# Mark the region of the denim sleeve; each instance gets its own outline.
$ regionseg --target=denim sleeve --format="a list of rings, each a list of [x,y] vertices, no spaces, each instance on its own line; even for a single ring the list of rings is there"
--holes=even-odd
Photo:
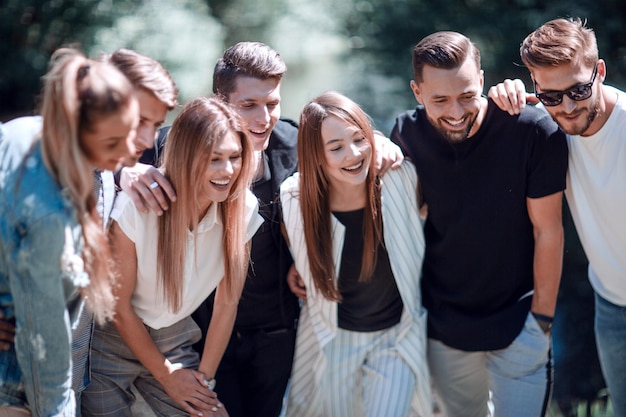
[[[61,259],[67,248],[75,249],[76,229],[72,230],[67,224],[67,219],[61,215],[48,215],[22,229],[20,241],[14,248],[11,258],[10,286],[15,305],[16,327],[15,344],[19,365],[21,369],[28,403],[33,416],[62,416],[73,417],[75,413],[75,402],[71,384],[71,325],[66,303],[75,291],[71,277],[63,271]]]

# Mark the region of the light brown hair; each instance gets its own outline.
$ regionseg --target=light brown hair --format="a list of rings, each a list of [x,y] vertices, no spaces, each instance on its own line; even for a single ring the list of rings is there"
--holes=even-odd
[[[588,67],[592,68],[598,60],[598,48],[595,34],[592,29],[585,27],[585,23],[579,18],[571,19],[559,18],[546,23],[528,35],[521,44],[520,55],[523,62],[529,69],[535,67],[558,66],[564,64],[583,64]]]
[[[198,178],[205,169],[218,139],[233,133],[240,139],[242,148],[242,168],[230,190],[228,198],[223,202],[216,202],[223,227],[223,252],[226,289],[231,299],[240,293],[246,276],[249,259],[249,246],[245,244],[246,223],[245,218],[245,193],[250,185],[253,172],[253,149],[243,129],[243,125],[237,113],[227,104],[217,97],[209,98],[200,97],[193,100],[186,104],[173,122],[165,147],[162,167],[164,174],[177,192],[177,202],[158,219],[158,244],[157,267],[159,283],[164,295],[172,311],[178,311],[181,306],[187,242],[187,232],[191,226],[195,236],[200,218],[198,203]],[[203,256],[216,256],[213,254],[203,254]]]
[[[109,55],[104,55],[101,59],[106,60],[119,69],[130,81],[134,87],[144,89],[154,95],[170,110],[174,109],[177,105],[178,89],[174,81],[168,71],[157,61],[149,57],[132,50],[122,48]]]
[[[300,201],[303,218],[305,239],[310,267],[314,282],[319,291],[328,299],[340,302],[341,296],[335,284],[336,267],[333,262],[331,219],[329,195],[329,180],[325,172],[326,164],[323,139],[321,134],[322,124],[327,117],[335,116],[358,128],[372,147],[371,166],[366,181],[367,203],[363,223],[363,237],[364,241],[362,262],[359,280],[364,281],[370,279],[375,267],[377,257],[376,252],[382,238],[382,222],[380,188],[373,165],[375,158],[374,134],[369,118],[358,105],[348,98],[336,92],[328,92],[314,99],[307,104],[301,113],[297,144],[300,178]]]
[[[93,187],[92,167],[81,148],[80,141],[81,133],[92,129],[93,124],[126,108],[134,98],[132,85],[121,72],[109,64],[90,60],[75,49],[64,48],[56,51],[51,58],[49,71],[44,77],[42,97],[42,109],[43,123],[41,144],[44,163],[69,198],[76,210],[78,221],[81,225],[84,239],[83,257],[86,271],[90,278],[90,285],[81,289],[88,305],[100,322],[113,316],[115,301],[112,291],[113,267],[109,264],[111,257],[107,239],[102,226],[102,220],[97,210]]]

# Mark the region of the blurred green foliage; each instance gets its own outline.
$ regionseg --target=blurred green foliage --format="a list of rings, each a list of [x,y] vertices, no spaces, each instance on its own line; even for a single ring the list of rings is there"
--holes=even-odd
[[[481,48],[486,88],[506,78],[521,78],[528,83],[528,73],[519,63],[518,47],[524,37],[543,22],[558,17],[579,16],[587,20],[597,33],[601,57],[608,63],[608,83],[622,88],[626,87],[626,13],[623,0],[471,0],[317,0],[314,4],[307,0],[172,0],[0,0],[0,121],[32,110],[50,54],[60,46],[77,42],[85,52],[99,46],[109,51],[121,46],[134,47],[162,61],[171,71],[184,73],[176,79],[202,90],[191,94],[206,94],[206,84],[212,64],[211,58],[224,48],[240,40],[259,40],[277,48],[284,55],[298,56],[315,55],[301,39],[314,43],[321,33],[336,37],[346,48],[338,57],[343,73],[327,83],[333,88],[341,82],[341,90],[361,104],[383,131],[387,131],[397,112],[415,105],[408,83],[411,77],[410,52],[415,43],[428,34],[440,30],[455,30],[467,35]],[[196,15],[206,13],[214,22],[214,30],[206,27],[212,24],[190,19],[187,25],[178,21],[186,15],[174,13],[184,8]],[[298,72],[302,66],[317,62],[315,58],[308,60],[288,61],[290,78]],[[189,39],[203,36],[203,42],[192,46]],[[184,38],[183,29],[197,29]],[[106,41],[102,46],[102,32],[107,30]],[[187,82],[183,78],[197,78],[197,82]],[[196,5],[203,2],[207,6],[204,10]],[[198,26],[205,27],[204,32],[199,32]],[[204,55],[196,57],[201,48]]]
[[[31,111],[35,105],[35,99],[41,87],[40,78],[47,70],[47,64],[52,52],[60,46],[74,44],[84,50],[93,44],[97,30],[102,27],[111,26],[117,17],[133,12],[135,1],[129,0],[71,0],[0,0],[0,77],[0,115],[5,119],[13,115]]]
[[[530,78],[519,57],[519,45],[528,34],[545,22],[560,17],[582,17],[595,30],[598,40],[600,55],[607,62],[608,70],[607,83],[622,88],[626,87],[626,11],[624,0],[512,0],[506,1],[486,0],[355,0],[354,5],[343,16],[345,35],[352,40],[353,52],[349,54],[351,58],[360,57],[363,62],[362,82],[354,90],[356,99],[364,103],[372,103],[372,97],[376,97],[375,104],[367,110],[377,119],[388,119],[397,113],[398,103],[402,103],[403,107],[413,107],[415,103],[407,84],[412,77],[411,64],[411,52],[414,45],[425,36],[436,31],[451,30],[460,32],[471,38],[481,50],[483,68],[485,72],[485,94],[489,86],[508,78],[520,78],[529,84]],[[378,89],[375,80],[384,76],[392,87],[382,92]],[[394,103],[390,112],[388,103]],[[394,84],[389,81],[398,79]]]

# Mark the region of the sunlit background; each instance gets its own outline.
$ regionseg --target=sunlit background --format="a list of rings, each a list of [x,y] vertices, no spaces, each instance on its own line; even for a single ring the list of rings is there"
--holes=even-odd
[[[40,87],[39,78],[45,72],[48,58],[54,49],[70,42],[78,42],[86,53],[93,56],[122,47],[131,48],[157,59],[172,73],[181,90],[181,103],[196,96],[210,94],[212,68],[225,48],[241,40],[262,41],[280,52],[289,68],[283,84],[283,115],[295,119],[308,99],[327,90],[335,89],[349,95],[367,110],[381,130],[388,131],[396,114],[415,105],[409,88],[411,47],[425,35],[438,30],[456,30],[464,33],[477,43],[482,52],[487,86],[509,77],[521,77],[528,83],[527,71],[519,66],[518,46],[524,37],[541,23],[556,17],[579,16],[587,20],[597,32],[602,56],[608,63],[608,82],[619,87],[626,85],[626,16],[624,0],[580,0],[560,1],[526,0],[341,0],[40,0],[0,0],[0,121],[32,111],[35,96]]]
[[[172,74],[181,91],[180,102],[211,93],[211,76],[214,64],[225,48],[241,40],[261,41],[279,51],[289,67],[282,86],[282,115],[296,120],[303,105],[311,98],[327,90],[337,90],[353,98],[369,113],[380,130],[388,134],[397,113],[416,105],[409,87],[411,75],[410,51],[422,37],[439,30],[455,30],[468,35],[481,49],[486,88],[506,78],[521,78],[528,84],[528,73],[519,63],[518,45],[527,34],[546,21],[559,17],[582,17],[596,31],[601,57],[607,62],[608,74],[605,83],[626,89],[626,0],[253,0],[0,0],[0,121],[32,113],[50,55],[59,46],[76,43],[91,57],[123,47],[134,49],[159,60]],[[564,272],[554,328],[555,380],[553,415],[582,415],[609,416],[602,377],[599,372],[592,332],[593,299],[586,277],[586,261],[567,213],[565,213],[566,245]]]

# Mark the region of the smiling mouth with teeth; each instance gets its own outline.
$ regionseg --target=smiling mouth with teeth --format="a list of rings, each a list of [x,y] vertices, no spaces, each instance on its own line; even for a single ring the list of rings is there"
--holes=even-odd
[[[216,185],[225,186],[223,185],[228,185],[230,181],[230,179],[225,179],[227,180],[211,180],[210,182]]]
[[[458,122],[447,119],[445,119],[446,123],[453,127],[457,127],[461,126],[465,123],[466,119],[465,117],[458,121]]]
[[[360,168],[363,165],[363,161],[361,161],[355,165],[349,167],[345,167],[344,169],[350,171],[356,170]]]

